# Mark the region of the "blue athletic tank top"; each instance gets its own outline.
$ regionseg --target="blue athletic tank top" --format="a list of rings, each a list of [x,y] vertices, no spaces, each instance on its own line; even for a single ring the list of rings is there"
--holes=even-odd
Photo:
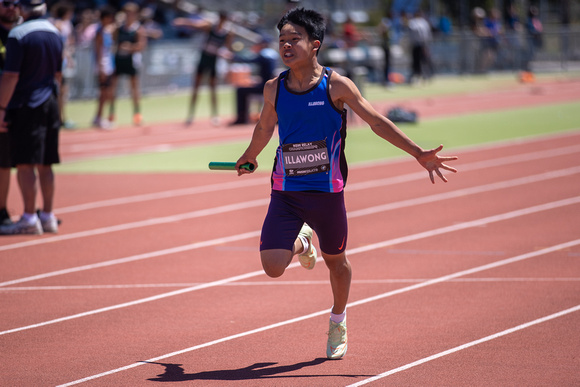
[[[278,119],[279,145],[277,149],[272,176],[272,189],[280,191],[302,191],[341,192],[346,184],[348,169],[344,153],[346,134],[346,110],[337,110],[330,97],[328,86],[332,70],[328,68],[324,68],[318,83],[309,90],[299,93],[287,89],[286,82],[288,71],[283,72],[278,79],[275,107]]]

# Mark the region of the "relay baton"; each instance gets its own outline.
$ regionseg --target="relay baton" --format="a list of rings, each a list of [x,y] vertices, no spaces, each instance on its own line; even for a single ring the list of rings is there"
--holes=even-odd
[[[235,167],[236,163],[234,162],[210,162],[209,165],[209,169],[212,170],[235,170]],[[240,166],[241,169],[245,169],[249,171],[253,171],[255,168],[254,164],[250,163],[245,163]]]

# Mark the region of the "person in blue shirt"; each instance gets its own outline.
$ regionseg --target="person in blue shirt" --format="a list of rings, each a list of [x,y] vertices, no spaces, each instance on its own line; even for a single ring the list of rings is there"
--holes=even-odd
[[[53,207],[55,180],[52,165],[59,162],[58,141],[60,118],[57,97],[61,79],[63,43],[58,30],[44,16],[46,12],[45,0],[20,0],[19,5],[24,22],[11,30],[7,40],[4,72],[0,84],[0,131],[9,133],[12,164],[16,166],[19,185],[24,203],[24,212],[19,221],[7,226],[0,226],[0,234],[39,234],[58,231],[58,221],[53,213]],[[43,208],[38,215],[35,207],[37,180],[39,181],[43,199]]]
[[[348,228],[343,189],[346,183],[348,171],[344,154],[346,135],[346,104],[366,122],[377,135],[413,156],[428,172],[433,183],[435,174],[447,181],[440,170],[457,171],[444,163],[457,157],[442,157],[437,154],[443,148],[424,150],[410,139],[390,121],[375,110],[363,97],[352,81],[319,64],[317,57],[324,38],[325,26],[324,18],[316,11],[298,8],[290,11],[279,22],[279,53],[283,62],[289,69],[265,84],[264,91],[264,106],[249,146],[235,164],[239,175],[253,173],[258,167],[257,157],[268,143],[278,125],[279,142],[273,167],[271,199],[267,215],[263,225],[260,243],[261,262],[266,274],[271,277],[281,276],[296,254],[305,269],[313,269],[318,255],[312,243],[313,230],[317,234],[323,259],[329,270],[334,303],[331,310],[326,354],[329,359],[340,359],[347,352],[346,312],[352,272],[346,253]],[[248,170],[240,167],[246,163],[253,163],[256,169]]]
[[[278,56],[277,52],[273,49],[269,47],[271,42],[270,38],[263,36],[260,42],[254,46],[255,55],[249,58],[242,58],[234,57],[233,62],[251,63],[257,65],[258,71],[257,82],[250,85],[241,86],[236,88],[236,120],[229,125],[236,125],[247,124],[249,121],[249,97],[253,95],[262,95],[264,86],[267,81],[274,77],[274,72],[277,64]]]

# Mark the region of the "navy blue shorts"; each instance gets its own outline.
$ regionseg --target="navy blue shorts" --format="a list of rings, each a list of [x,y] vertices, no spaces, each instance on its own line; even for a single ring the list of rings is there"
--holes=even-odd
[[[11,157],[12,165],[29,164],[52,165],[60,162],[58,146],[60,122],[58,103],[56,97],[51,95],[49,99],[36,108],[24,107],[8,110],[6,120],[9,124],[9,134]]]
[[[12,166],[10,151],[9,140],[9,135],[5,132],[0,132],[0,168],[11,168]]]
[[[269,208],[263,225],[260,246],[260,250],[279,249],[292,250],[293,245],[304,222],[308,224],[315,232],[318,238],[321,251],[332,256],[342,253],[346,249],[348,232],[347,218],[343,192],[337,193],[311,192],[280,191],[272,190]]]

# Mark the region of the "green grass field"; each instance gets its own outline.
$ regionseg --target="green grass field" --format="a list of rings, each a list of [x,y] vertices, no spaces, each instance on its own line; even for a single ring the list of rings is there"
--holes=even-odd
[[[418,98],[470,92],[487,91],[505,87],[516,82],[515,74],[494,74],[496,75],[468,76],[451,76],[439,77],[427,85],[410,87],[402,85],[388,90],[378,84],[364,84],[363,89],[365,97],[370,101],[387,101],[397,99]],[[189,94],[185,92],[179,92],[175,94],[143,96],[141,109],[146,123],[177,122],[184,121],[189,101]],[[68,119],[76,123],[80,130],[90,128],[96,109],[96,101],[70,101],[66,106],[66,115]],[[235,110],[235,99],[234,90],[230,87],[222,87],[217,94],[220,108],[219,114],[224,116],[233,117]],[[116,108],[118,125],[131,125],[132,111],[132,104],[128,98],[119,98]],[[202,86],[198,100],[198,104],[196,108],[196,118],[208,118],[210,110],[209,105],[209,99],[207,91]],[[566,73],[538,75],[538,79],[556,79],[579,78],[580,74],[570,72]]]
[[[399,125],[412,139],[425,148],[435,147],[442,143],[447,149],[575,129],[580,128],[580,110],[577,103],[567,103],[554,105],[520,109],[492,113],[463,115],[447,118],[423,120],[416,124]],[[94,160],[64,163],[56,167],[57,173],[136,173],[208,171],[207,164],[211,161],[235,161],[247,146],[248,141],[228,142],[217,145],[209,145],[190,147],[170,151],[128,155]],[[377,86],[365,87],[365,94],[369,100],[421,97],[493,89],[514,79],[504,76],[478,77],[441,79],[428,86],[408,88],[402,87],[388,92]],[[366,126],[356,127],[350,125],[349,129],[346,152],[349,163],[377,160],[403,155],[401,151],[380,139]],[[151,106],[151,122],[179,121],[187,102],[186,95],[161,97],[149,97],[144,100],[144,112]],[[270,171],[275,148],[275,141],[271,141],[258,160],[262,171]],[[231,91],[221,91],[220,102],[225,105],[229,101],[233,107],[233,97]],[[88,108],[86,102],[70,104],[70,112]],[[203,111],[206,98],[202,95],[199,108]]]

